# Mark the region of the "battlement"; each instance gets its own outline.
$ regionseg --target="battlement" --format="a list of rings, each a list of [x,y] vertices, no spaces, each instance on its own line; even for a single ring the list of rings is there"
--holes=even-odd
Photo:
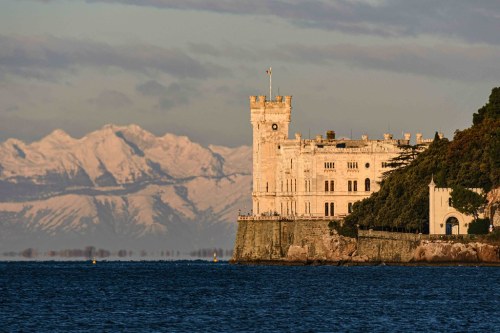
[[[271,108],[269,109],[276,108],[281,108],[285,107],[290,108],[291,104],[292,96],[275,96],[275,100],[267,100],[267,96],[263,95],[258,96],[249,96],[250,102],[250,109]]]

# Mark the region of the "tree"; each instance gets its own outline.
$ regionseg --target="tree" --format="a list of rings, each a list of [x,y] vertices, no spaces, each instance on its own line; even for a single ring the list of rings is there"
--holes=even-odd
[[[479,219],[475,221],[470,223],[469,222],[468,233],[469,234],[488,234],[489,232],[490,219]]]
[[[422,144],[418,144],[414,145],[403,145],[399,146],[401,152],[396,156],[389,160],[388,165],[392,169],[383,173],[383,177],[385,178],[392,174],[395,170],[403,168],[407,166],[416,159],[419,154],[425,150],[426,146]]]
[[[479,210],[487,201],[485,195],[481,195],[462,186],[454,186],[451,193],[451,200],[452,206],[456,209],[461,213],[474,216],[474,221],[477,221],[478,217]]]

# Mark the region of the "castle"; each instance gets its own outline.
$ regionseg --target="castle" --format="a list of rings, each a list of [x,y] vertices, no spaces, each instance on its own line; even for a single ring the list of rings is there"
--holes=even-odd
[[[276,96],[274,100],[266,100],[266,96],[250,96],[251,123],[253,128],[253,206],[252,215],[241,219],[269,219],[275,216],[279,218],[339,219],[350,213],[354,203],[368,197],[372,193],[379,190],[379,183],[384,172],[390,170],[389,161],[401,152],[401,147],[410,144],[411,135],[407,132],[402,139],[394,139],[391,134],[384,134],[383,140],[370,140],[365,134],[358,140],[342,138],[336,140],[334,131],[328,131],[325,138],[319,135],[312,139],[305,139],[298,132],[293,139],[289,139],[289,126],[291,118],[292,96]],[[431,139],[423,139],[421,134],[416,134],[416,144],[430,145]]]

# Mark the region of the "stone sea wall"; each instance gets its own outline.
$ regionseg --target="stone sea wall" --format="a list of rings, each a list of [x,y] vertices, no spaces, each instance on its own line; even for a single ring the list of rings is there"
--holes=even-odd
[[[428,238],[427,235],[408,233],[401,233],[367,230],[358,230],[358,238],[357,249],[359,255],[367,257],[368,261],[379,262],[409,262],[414,258],[414,254],[422,239]]]
[[[297,262],[324,261],[334,262],[351,259],[356,249],[356,240],[352,238],[341,237],[331,232],[328,226],[328,221],[316,220],[312,221],[300,220],[287,221],[271,220],[239,221],[239,223],[233,256],[233,262],[272,261]]]
[[[341,236],[327,226],[329,221],[315,220],[297,220],[285,221],[277,219],[273,220],[249,220],[238,220],[239,224],[232,261],[236,263],[309,263],[313,262],[334,263],[447,263],[485,263],[500,264],[500,247],[476,242],[463,243],[438,239],[430,239],[429,235],[387,232],[368,230],[359,230],[357,239]]]

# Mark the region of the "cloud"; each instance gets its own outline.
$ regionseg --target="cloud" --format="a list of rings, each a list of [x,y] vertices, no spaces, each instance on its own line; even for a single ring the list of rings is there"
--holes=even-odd
[[[137,91],[146,96],[160,96],[166,93],[167,87],[166,87],[155,80],[150,80],[142,84],[137,85],[136,88]]]
[[[96,106],[100,108],[124,108],[133,104],[132,100],[131,100],[124,94],[120,92],[113,90],[105,90],[100,93],[96,98],[90,99],[88,101]]]
[[[256,54],[265,59],[278,59],[282,63],[295,63],[303,65],[313,65],[324,66],[339,62],[358,68],[380,70],[401,73],[414,74],[431,77],[436,77],[468,81],[472,80],[497,79],[500,75],[500,68],[497,63],[500,56],[500,48],[496,46],[482,45],[461,46],[441,44],[433,46],[426,46],[402,43],[379,45],[344,44],[313,45],[309,44],[279,44],[271,48],[256,48],[245,50],[238,46],[226,45],[220,53],[214,53],[216,49],[207,44],[190,44],[191,52],[233,59],[244,59],[250,61]]]
[[[349,44],[336,44],[338,45],[320,46],[284,45],[273,51],[284,59],[302,63],[307,62],[320,65],[334,61],[340,61],[357,67],[403,73],[407,73],[433,77],[442,77],[460,80],[472,80],[497,79],[500,75],[500,67],[497,66],[500,53],[498,49],[485,46],[463,47],[440,45],[433,47],[429,47],[413,45],[409,46],[400,45],[368,46],[361,46]]]
[[[145,96],[158,98],[158,108],[164,110],[169,110],[175,107],[189,104],[191,97],[199,95],[199,92],[194,83],[186,81],[174,82],[167,86],[165,86],[155,80],[150,80],[136,86],[136,90],[140,93]]]
[[[285,0],[263,1],[241,0],[87,0],[88,3],[113,3],[140,6],[149,6],[166,9],[192,10],[243,15],[255,15],[277,17],[284,19],[297,26],[327,30],[333,30],[351,34],[361,34],[398,37],[403,36],[433,35],[449,38],[458,38],[469,42],[478,43],[500,44],[500,7],[497,0],[472,1],[468,0],[439,1],[431,0],[408,1],[404,0],[364,1],[341,0],[331,1],[309,1]]]
[[[55,74],[64,71],[73,71],[83,67],[103,68],[110,67],[116,67],[124,70],[149,74],[159,71],[177,78],[187,78],[200,79],[227,74],[228,70],[217,65],[202,63],[191,57],[180,49],[170,49],[149,45],[129,45],[113,46],[108,44],[84,40],[78,40],[58,38],[48,36],[40,37],[13,37],[0,35],[0,75],[8,73],[25,77],[41,79],[53,79]]]
[[[161,97],[159,101],[159,107],[164,110],[169,110],[175,107],[189,104],[190,98],[195,95],[198,94],[198,90],[192,84],[185,82],[180,83],[173,83],[168,86],[164,93]]]

